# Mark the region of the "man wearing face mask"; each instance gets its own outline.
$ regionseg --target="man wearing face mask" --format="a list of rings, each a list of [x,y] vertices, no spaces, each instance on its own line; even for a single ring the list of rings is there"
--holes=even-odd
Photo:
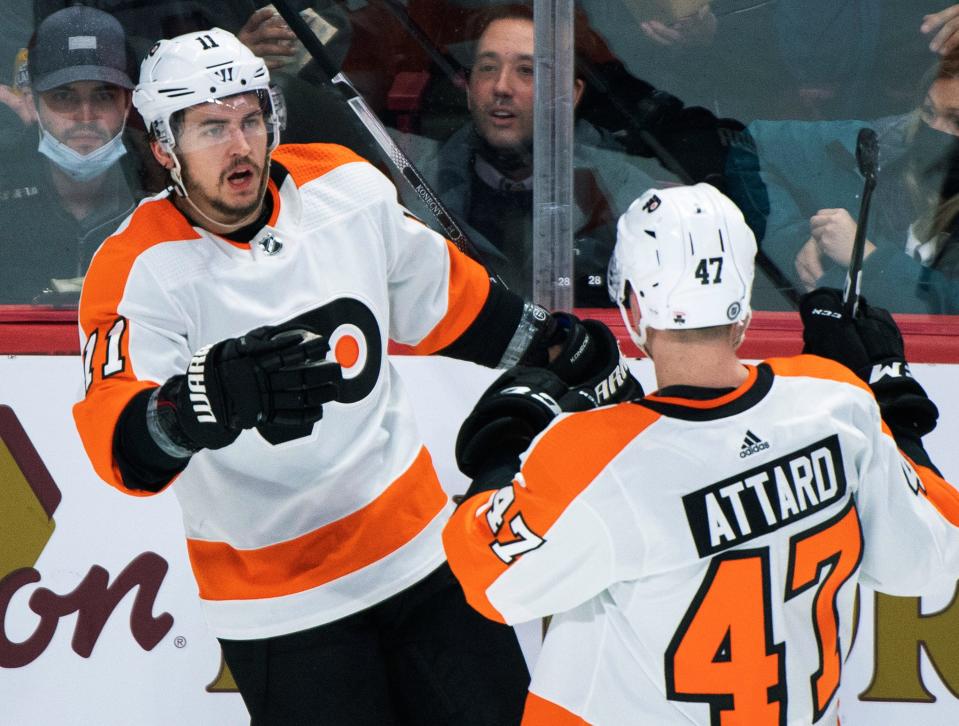
[[[41,23],[29,48],[28,67],[37,123],[24,129],[21,135],[5,146],[5,158],[0,173],[0,303],[75,303],[80,281],[95,250],[131,210],[140,196],[140,167],[135,154],[129,152],[123,140],[133,84],[128,73],[128,58],[124,32],[118,22],[105,12],[77,5],[54,13]]]
[[[755,121],[748,127],[757,145],[758,162],[769,198],[769,215],[762,247],[801,291],[821,286],[842,287],[853,245],[863,185],[854,154],[859,129],[868,126],[877,130],[880,152],[880,172],[872,203],[864,253],[863,294],[876,304],[898,313],[959,313],[959,52],[947,55],[927,74],[917,109],[908,114],[867,121],[798,122],[792,121]]]

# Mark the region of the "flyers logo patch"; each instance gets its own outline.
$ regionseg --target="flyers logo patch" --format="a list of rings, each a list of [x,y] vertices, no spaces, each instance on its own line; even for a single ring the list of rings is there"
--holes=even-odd
[[[369,348],[366,335],[359,327],[352,323],[345,323],[338,326],[329,336],[330,352],[327,357],[331,360],[335,360],[341,367],[344,380],[348,381],[354,379],[366,370],[367,363],[369,359]]]
[[[304,328],[325,336],[329,344],[327,359],[341,364],[343,379],[336,402],[346,404],[355,403],[362,400],[372,392],[379,378],[383,360],[383,343],[375,316],[366,304],[354,298],[340,298],[302,314],[280,325],[281,329],[293,329]],[[260,434],[271,443],[276,444],[309,435],[313,426],[294,427],[266,425],[256,427]]]

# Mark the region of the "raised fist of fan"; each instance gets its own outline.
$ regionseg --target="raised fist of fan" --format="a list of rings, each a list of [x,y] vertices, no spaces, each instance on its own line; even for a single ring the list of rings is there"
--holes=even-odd
[[[800,298],[800,312],[803,323],[804,352],[835,360],[849,368],[870,385],[880,406],[883,418],[892,429],[904,429],[922,436],[935,428],[939,411],[919,383],[913,378],[905,358],[902,335],[891,315],[884,309],[869,305],[860,297],[857,314],[851,319],[843,313],[842,292],[833,288],[819,288]]]
[[[191,450],[221,448],[233,442],[242,430],[266,423],[283,426],[300,426],[318,421],[322,416],[323,404],[335,399],[342,379],[341,367],[336,362],[325,360],[329,347],[325,338],[311,331],[265,325],[237,338],[230,338],[200,349],[194,354],[186,374],[172,377],[160,389],[157,399],[157,410],[165,432],[175,444]]]

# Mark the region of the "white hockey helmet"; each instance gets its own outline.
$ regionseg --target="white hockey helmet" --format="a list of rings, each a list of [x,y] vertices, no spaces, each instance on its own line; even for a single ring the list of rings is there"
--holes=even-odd
[[[270,87],[270,76],[266,63],[240,42],[235,35],[219,28],[213,28],[158,41],[151,49],[141,65],[139,84],[134,89],[132,102],[165,152],[172,153],[176,143],[170,119],[177,112],[196,105],[218,101],[232,96],[254,92],[259,96],[269,135],[268,148],[272,151],[279,142],[280,120],[278,116],[278,105]]]
[[[649,190],[633,202],[618,221],[616,246],[610,261],[608,279],[610,297],[617,304],[632,338],[641,349],[645,349],[647,327],[662,330],[684,330],[747,322],[750,315],[750,299],[757,247],[754,235],[734,203],[711,185],[701,183],[696,185]],[[627,296],[630,289],[635,291],[641,315],[637,330],[629,317]]]

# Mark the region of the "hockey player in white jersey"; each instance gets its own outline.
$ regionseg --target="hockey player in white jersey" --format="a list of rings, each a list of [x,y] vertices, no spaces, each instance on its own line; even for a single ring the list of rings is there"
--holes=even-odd
[[[523,725],[788,726],[835,724],[842,666],[851,645],[856,582],[893,594],[911,594],[959,575],[959,496],[930,463],[920,438],[934,426],[938,412],[905,366],[901,335],[887,312],[864,305],[856,321],[842,319],[839,291],[819,289],[803,300],[805,354],[746,366],[735,353],[748,325],[756,243],[739,210],[713,187],[702,185],[647,191],[620,220],[609,285],[630,332],[654,365],[659,390],[639,400],[557,417],[544,402],[568,395],[562,382],[540,371],[516,369],[487,391],[463,426],[457,445],[458,461],[474,482],[443,534],[450,565],[474,607],[492,619],[511,624],[552,615],[525,708]],[[545,423],[512,476],[509,460]],[[492,428],[511,451],[489,440]]]
[[[402,209],[391,183],[371,165],[343,147],[320,144],[282,146],[266,65],[228,32],[213,29],[158,42],[143,63],[133,102],[150,129],[153,154],[169,173],[171,189],[143,202],[96,254],[83,287],[79,312],[86,392],[73,414],[96,473],[125,493],[146,496],[171,486],[181,506],[188,550],[204,612],[254,720],[257,724],[409,724],[498,726],[519,720],[529,676],[513,631],[475,614],[446,565],[439,535],[452,509],[416,429],[411,405],[385,353],[389,337],[414,349],[505,367],[522,360],[548,366],[569,383],[586,385],[584,401],[596,402],[595,385],[624,369],[613,335],[599,323],[546,313],[491,282],[484,269]]]

